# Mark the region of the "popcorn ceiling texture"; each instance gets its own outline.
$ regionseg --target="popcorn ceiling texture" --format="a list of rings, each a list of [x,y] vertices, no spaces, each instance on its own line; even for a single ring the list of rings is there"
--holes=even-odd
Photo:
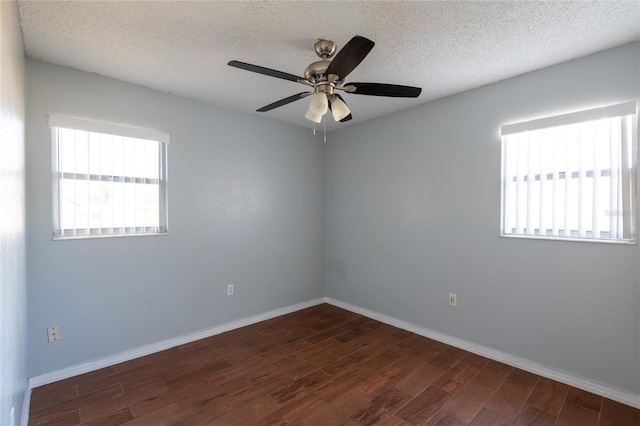
[[[94,73],[307,127],[313,125],[303,117],[308,101],[302,100],[266,113],[255,113],[256,109],[280,99],[306,90],[305,86],[228,67],[226,62],[235,59],[302,76],[308,64],[318,59],[313,50],[314,39],[326,38],[336,41],[339,50],[354,34],[362,35],[376,42],[374,49],[346,80],[403,84],[423,87],[422,95],[416,100],[343,95],[353,113],[352,123],[363,121],[514,76],[640,39],[640,1],[514,2],[358,2],[298,1],[292,2],[143,1],[18,1],[27,57]],[[346,126],[327,121],[328,130]]]

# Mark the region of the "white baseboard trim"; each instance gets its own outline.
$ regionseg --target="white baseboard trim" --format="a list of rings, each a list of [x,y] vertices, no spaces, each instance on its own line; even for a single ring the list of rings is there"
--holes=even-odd
[[[28,382],[27,388],[24,395],[21,416],[20,426],[28,426],[29,408],[30,407],[31,393],[32,386],[31,385],[31,378]]]
[[[596,394],[627,405],[640,409],[640,395],[592,381],[585,378],[519,357],[462,339],[458,338],[382,314],[327,297],[325,302],[344,309],[417,334],[476,354],[556,381]]]
[[[288,306],[238,320],[232,321],[221,325],[187,334],[155,343],[143,346],[70,367],[32,377],[29,381],[29,395],[32,388],[40,386],[99,369],[144,356],[174,347],[243,327],[327,302],[324,297],[308,301]]]
[[[160,351],[270,319],[323,303],[327,303],[376,320],[459,348],[521,369],[619,402],[640,409],[640,395],[602,384],[516,356],[465,340],[458,338],[363,308],[330,298],[324,297],[288,306],[185,335],[126,351],[99,359],[30,378],[28,388],[25,393],[21,425],[27,426],[31,392],[33,388],[151,354]]]

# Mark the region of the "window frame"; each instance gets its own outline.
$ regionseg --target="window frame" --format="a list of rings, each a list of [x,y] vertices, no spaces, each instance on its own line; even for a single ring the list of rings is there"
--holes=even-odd
[[[59,115],[48,115],[46,119],[51,131],[52,212],[52,240],[148,236],[159,235],[168,235],[168,146],[170,138],[169,134],[155,130],[89,119]],[[60,181],[67,172],[58,170],[59,150],[58,129],[65,129],[154,141],[158,143],[158,178],[150,178],[119,176],[111,176],[111,182],[126,183],[148,183],[157,181],[158,187],[158,204],[159,224],[152,230],[147,230],[151,227],[127,227],[79,228],[61,229],[60,198]],[[105,181],[105,175],[87,173],[83,175],[86,181]],[[119,228],[122,232],[113,232]]]
[[[592,109],[502,125],[499,133],[501,141],[501,188],[500,221],[500,237],[514,238],[548,240],[582,242],[592,242],[614,244],[636,245],[638,240],[638,193],[638,130],[639,126],[638,101],[631,101]],[[625,117],[632,115],[631,123],[628,160],[630,161],[630,165],[627,179],[622,179],[622,185],[629,185],[629,219],[623,223],[631,228],[629,238],[601,238],[573,236],[569,229],[569,235],[560,236],[543,234],[506,233],[506,207],[505,201],[507,189],[507,181],[510,177],[506,175],[507,165],[505,136],[523,133],[529,131],[548,129],[567,125],[594,121],[607,118]],[[569,171],[565,170],[565,175],[561,179],[570,179],[574,178],[575,171],[571,170],[571,176],[565,176]],[[535,172],[531,174],[534,179],[542,181],[540,174]],[[591,175],[585,170],[585,177],[593,179],[593,170]],[[623,215],[628,214],[623,211]]]

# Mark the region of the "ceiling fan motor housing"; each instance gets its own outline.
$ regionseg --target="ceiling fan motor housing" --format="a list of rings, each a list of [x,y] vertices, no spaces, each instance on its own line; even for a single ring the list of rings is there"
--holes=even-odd
[[[328,67],[331,62],[327,60],[322,60],[320,61],[314,62],[307,67],[304,74],[305,79],[313,83],[317,83],[322,81],[326,81],[326,71]]]
[[[314,45],[316,54],[323,60],[312,63],[305,70],[304,76],[306,80],[314,84],[320,82],[327,81],[326,75],[326,71],[330,63],[329,59],[334,55],[336,49],[336,45],[333,41],[325,39],[317,39]]]

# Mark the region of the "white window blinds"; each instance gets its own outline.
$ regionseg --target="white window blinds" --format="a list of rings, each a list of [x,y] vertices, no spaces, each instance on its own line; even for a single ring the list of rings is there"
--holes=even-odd
[[[166,146],[168,142],[168,135],[156,131],[68,117],[53,116],[48,118],[53,134],[53,203],[54,239],[101,236],[160,234],[167,232],[166,196]]]
[[[635,241],[636,215],[635,199],[636,187],[635,183],[637,147],[637,102],[629,102],[623,104],[502,126],[502,235],[507,236],[525,236],[529,237],[630,242]]]

